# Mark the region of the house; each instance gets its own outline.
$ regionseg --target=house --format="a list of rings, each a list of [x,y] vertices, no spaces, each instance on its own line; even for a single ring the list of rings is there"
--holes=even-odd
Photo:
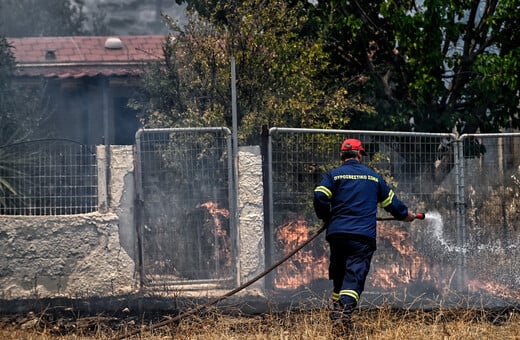
[[[165,35],[149,35],[145,36],[126,36],[112,37],[90,36],[6,38],[13,47],[13,51],[17,65],[17,81],[28,86],[39,84],[42,77],[47,80],[47,91],[50,101],[52,116],[47,120],[53,131],[53,137],[70,139],[83,144],[96,145],[102,144],[123,145],[133,144],[135,133],[139,127],[139,122],[135,114],[127,105],[129,98],[132,98],[139,85],[139,79],[145,64],[162,60]]]

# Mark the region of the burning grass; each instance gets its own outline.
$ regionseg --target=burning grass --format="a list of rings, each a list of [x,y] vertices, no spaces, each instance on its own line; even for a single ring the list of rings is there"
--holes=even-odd
[[[256,315],[236,315],[215,310],[187,317],[178,323],[149,331],[151,324],[158,322],[158,318],[143,318],[130,317],[122,318],[99,315],[94,317],[80,317],[73,319],[54,319],[48,315],[36,315],[25,317],[4,316],[1,321],[0,338],[5,339],[34,339],[44,340],[67,339],[117,339],[123,337],[126,331],[143,330],[142,334],[132,337],[132,339],[188,339],[192,340],[225,339],[337,339],[331,330],[332,326],[326,310],[293,310],[282,313],[275,313]],[[347,339],[516,339],[520,339],[520,310],[513,308],[497,310],[456,309],[416,310],[396,309],[389,306],[382,306],[377,308],[361,309],[353,316],[354,327]]]

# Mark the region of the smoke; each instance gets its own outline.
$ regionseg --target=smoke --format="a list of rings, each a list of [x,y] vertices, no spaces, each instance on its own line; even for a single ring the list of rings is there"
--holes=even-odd
[[[181,26],[185,25],[187,21],[185,12],[187,5],[184,3],[180,5],[173,1],[167,2],[155,0],[143,0],[139,1],[129,0],[101,0],[86,2],[84,11],[91,20],[88,23],[88,27],[95,35],[107,35],[107,33],[114,35],[133,35],[164,34],[168,34],[168,28],[161,14],[165,14],[174,20]]]

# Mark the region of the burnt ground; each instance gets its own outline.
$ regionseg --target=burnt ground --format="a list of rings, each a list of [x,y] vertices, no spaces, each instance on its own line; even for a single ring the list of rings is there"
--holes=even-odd
[[[286,317],[288,307],[293,314],[312,312],[308,309],[304,310],[287,306],[277,310],[255,312],[263,308],[255,308],[255,304],[240,305],[233,298],[228,305],[218,305],[218,308],[207,305],[207,300],[194,301],[177,298],[151,297],[140,297],[130,296],[113,298],[67,299],[63,298],[23,300],[18,301],[0,300],[0,329],[28,330],[56,335],[78,334],[84,336],[94,336],[98,334],[120,334],[138,332],[153,325],[176,325],[179,319],[215,319],[224,314],[232,317],[243,318],[254,317],[260,320],[267,319],[282,319]],[[416,318],[419,313],[422,320],[433,323],[464,319],[473,322],[483,322],[495,325],[500,325],[510,320],[512,315],[520,315],[520,304],[515,303],[502,307],[488,307],[474,308],[470,307],[460,308],[419,308],[415,309],[394,307],[360,306],[364,318],[375,319],[385,307],[393,317],[403,320]]]
[[[132,333],[136,334],[153,326],[178,325],[178,313],[154,312],[149,311],[142,313],[132,312],[128,307],[114,313],[98,313],[94,315],[83,314],[68,307],[63,308],[55,307],[36,313],[31,311],[27,313],[5,313],[0,315],[0,329],[11,329],[22,330],[59,336],[69,335],[94,336],[101,334],[108,336]],[[413,321],[417,319],[417,314],[426,323],[450,322],[456,320],[468,320],[473,322],[493,324],[499,326],[510,321],[513,314],[520,315],[520,309],[516,307],[505,307],[501,308],[481,310],[463,309],[410,311],[406,309],[392,308],[388,310],[394,318]],[[195,313],[187,315],[181,319],[193,318],[197,320],[204,319],[216,319],[224,314],[238,318],[249,318],[254,316],[249,315],[205,309]],[[287,314],[283,313],[254,315],[257,320],[287,319]],[[377,307],[362,311],[363,317],[376,319],[381,312]],[[294,314],[310,312],[300,310],[292,312]]]
[[[127,333],[163,323],[174,325],[179,321],[170,322],[171,319],[206,318],[221,314],[246,316],[260,313],[254,311],[265,311],[265,300],[248,297],[247,303],[240,297],[234,297],[223,303],[219,303],[217,308],[207,303],[214,300],[209,298],[157,297],[129,295],[125,296],[81,299],[57,298],[10,300],[0,300],[0,329],[15,329],[40,331],[57,335],[78,334],[86,336],[102,333],[110,334]]]
[[[57,335],[74,334],[89,335],[101,332],[114,333],[136,329],[144,325],[155,324],[173,317],[179,314],[179,310],[189,309],[188,302],[177,299],[153,298],[144,298],[132,296],[127,297],[107,298],[70,299],[66,298],[38,299],[10,300],[0,300],[0,328],[22,329],[29,329],[37,331],[45,331]]]

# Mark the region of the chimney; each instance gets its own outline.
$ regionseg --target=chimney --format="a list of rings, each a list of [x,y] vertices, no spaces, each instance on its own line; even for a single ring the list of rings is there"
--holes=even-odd
[[[55,50],[46,50],[45,56],[45,60],[56,60],[56,55]]]

